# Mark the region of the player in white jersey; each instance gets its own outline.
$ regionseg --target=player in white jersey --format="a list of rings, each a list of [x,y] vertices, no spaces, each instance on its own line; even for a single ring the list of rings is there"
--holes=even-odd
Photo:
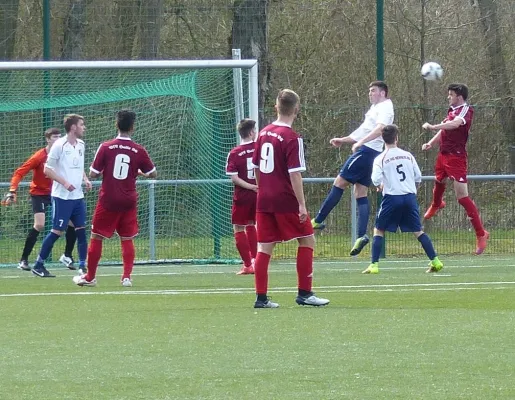
[[[55,142],[48,155],[44,170],[45,174],[53,181],[51,196],[52,196],[53,215],[52,230],[44,239],[36,262],[32,270],[33,274],[40,277],[55,277],[44,267],[44,262],[50,254],[54,244],[66,229],[70,220],[75,226],[79,259],[79,272],[84,275],[86,268],[85,264],[87,253],[87,241],[85,232],[86,216],[86,209],[82,187],[83,181],[88,191],[92,186],[85,173],[84,168],[85,145],[82,139],[86,129],[83,116],[75,114],[69,114],[64,117],[64,125],[67,134]]]
[[[388,86],[383,81],[374,81],[369,86],[369,98],[371,105],[362,124],[353,132],[349,136],[331,139],[330,144],[335,147],[339,147],[343,144],[352,144],[353,153],[347,160],[334,181],[333,186],[323,203],[316,217],[312,220],[313,229],[322,229],[326,226],[323,222],[340,200],[345,188],[354,185],[354,195],[357,202],[358,214],[357,239],[349,255],[358,255],[368,242],[370,238],[366,235],[370,210],[367,194],[368,188],[371,184],[371,177],[373,161],[381,153],[384,144],[381,135],[381,129],[387,125],[393,123],[394,111],[392,102],[388,97]]]
[[[417,163],[412,154],[397,147],[398,135],[398,129],[396,125],[387,125],[382,130],[382,134],[385,144],[385,150],[373,161],[372,183],[383,191],[383,198],[376,218],[372,248],[372,260],[368,268],[362,272],[366,274],[379,274],[378,262],[384,238],[385,231],[395,232],[400,228],[402,232],[412,232],[421,244],[426,254],[430,260],[428,272],[438,272],[444,266],[437,256],[430,238],[422,229],[417,200],[417,186],[421,181],[421,172]]]

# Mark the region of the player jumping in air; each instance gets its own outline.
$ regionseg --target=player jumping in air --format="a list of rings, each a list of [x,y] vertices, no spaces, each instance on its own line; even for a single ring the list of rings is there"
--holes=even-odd
[[[448,95],[449,107],[447,116],[442,123],[433,125],[426,122],[421,126],[425,129],[437,132],[430,141],[422,146],[422,150],[428,150],[439,144],[439,151],[435,166],[435,183],[432,203],[424,215],[424,219],[430,219],[436,215],[438,211],[445,207],[443,197],[446,187],[447,178],[453,181],[454,191],[459,204],[465,209],[475,231],[476,235],[476,247],[475,254],[480,255],[485,251],[489,237],[489,232],[484,229],[479,212],[475,204],[469,197],[467,181],[467,154],[466,147],[473,118],[474,110],[466,101],[468,97],[468,87],[463,84],[449,84],[448,89]]]
[[[362,124],[348,136],[330,139],[330,144],[335,147],[339,147],[345,144],[352,144],[353,153],[347,160],[341,169],[339,174],[335,179],[332,187],[315,218],[311,221],[314,229],[322,229],[326,226],[323,222],[342,197],[345,188],[354,185],[354,195],[356,199],[358,211],[358,219],[357,234],[358,238],[350,252],[353,256],[359,254],[369,242],[369,237],[366,235],[370,210],[367,194],[371,181],[372,166],[374,159],[381,153],[384,144],[381,135],[381,131],[384,126],[393,123],[394,111],[392,102],[388,97],[388,87],[383,81],[376,81],[369,84],[369,98],[371,105]]]

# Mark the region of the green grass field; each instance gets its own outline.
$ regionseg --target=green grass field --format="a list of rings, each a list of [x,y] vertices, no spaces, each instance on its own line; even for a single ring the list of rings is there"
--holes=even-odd
[[[71,282],[72,272],[58,268],[51,269],[59,276],[54,279],[39,279],[15,268],[0,269],[0,399],[10,399],[314,399],[515,399],[513,330],[515,317],[515,259],[509,257],[442,258],[446,266],[439,274],[424,274],[426,261],[422,259],[382,260],[380,275],[361,275],[368,263],[360,260],[316,264],[315,279],[317,295],[331,299],[331,305],[320,309],[299,307],[294,303],[296,280],[294,264],[286,261],[273,263],[270,273],[270,295],[282,306],[278,309],[253,310],[253,276],[234,276],[238,266],[137,266],[133,276],[134,288],[122,288],[119,282],[120,267],[101,267],[96,288],[78,288]]]

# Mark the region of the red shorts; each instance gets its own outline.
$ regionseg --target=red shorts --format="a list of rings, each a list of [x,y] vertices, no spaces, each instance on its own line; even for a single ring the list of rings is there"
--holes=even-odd
[[[231,221],[233,225],[241,225],[245,226],[246,225],[253,224],[256,220],[256,202],[252,202],[251,204],[237,205],[233,203],[232,210]]]
[[[310,220],[309,215],[304,223],[301,224],[298,213],[270,213],[256,212],[257,238],[259,243],[271,243],[287,241],[313,235],[314,233]]]
[[[121,238],[130,238],[135,237],[138,233],[137,209],[136,208],[126,211],[111,211],[107,210],[98,202],[94,213],[92,222],[91,233],[107,238],[111,238],[115,231],[116,231]]]
[[[435,176],[437,181],[442,182],[446,178],[459,182],[466,183],[467,181],[467,158],[462,156],[458,156],[453,154],[446,154],[438,153],[438,154],[435,166]]]

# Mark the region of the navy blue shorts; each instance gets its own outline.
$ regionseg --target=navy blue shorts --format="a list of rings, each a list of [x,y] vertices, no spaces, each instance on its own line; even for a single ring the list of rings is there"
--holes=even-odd
[[[373,166],[373,163],[376,157],[380,155],[381,153],[366,146],[361,146],[356,153],[352,154],[341,168],[339,175],[347,181],[352,184],[358,183],[368,187],[372,184],[371,178]]]
[[[57,197],[52,197],[53,217],[52,227],[54,230],[63,231],[67,229],[68,223],[70,220],[76,228],[85,227],[86,223],[86,205],[84,199],[65,200]]]
[[[414,194],[408,194],[404,195],[386,195],[384,196],[377,214],[375,225],[376,228],[383,231],[396,232],[399,227],[402,232],[417,232],[422,231],[422,226],[420,221],[419,208],[416,195]]]

